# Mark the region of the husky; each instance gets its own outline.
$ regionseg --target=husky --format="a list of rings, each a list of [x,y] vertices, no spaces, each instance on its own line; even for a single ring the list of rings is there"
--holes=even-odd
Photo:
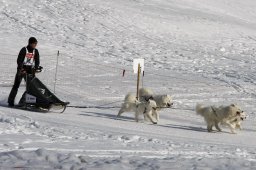
[[[139,91],[139,101],[144,102],[149,100],[153,100],[156,102],[157,106],[157,111],[152,113],[152,115],[158,122],[159,120],[159,111],[164,108],[171,108],[173,104],[172,97],[169,95],[154,95],[154,94],[151,89],[145,88],[141,88]],[[136,105],[135,100],[136,102],[136,98],[135,94],[131,93],[130,93],[125,96],[124,102],[121,107],[117,116],[121,116],[122,113],[127,112],[136,112]]]
[[[145,88],[141,88],[139,91],[140,98],[145,99],[150,98],[156,101],[158,108],[156,109],[160,110],[164,108],[169,108],[173,106],[172,96],[171,98],[171,96],[166,94],[167,95],[155,95],[152,91],[151,89]]]
[[[139,96],[142,97],[153,96],[154,94],[154,93],[151,89],[147,88],[140,88],[139,91]]]
[[[136,110],[135,114],[135,118],[136,122],[139,122],[139,115],[142,114],[144,115],[144,120],[148,120],[149,119],[153,124],[157,124],[157,120],[152,116],[155,115],[157,111],[157,105],[155,101],[150,99],[147,101],[143,102],[139,102],[138,101]]]
[[[220,107],[212,106],[204,106],[200,104],[197,104],[196,109],[197,114],[198,114],[205,118],[204,119],[207,125],[207,129],[209,133],[210,131],[211,133],[213,125],[218,131],[222,131],[221,130],[219,126],[219,123],[226,125],[229,127],[232,133],[236,133],[235,131],[236,127],[241,127],[241,114],[243,119],[245,113],[244,113],[238,105],[232,104],[228,106],[218,106]]]

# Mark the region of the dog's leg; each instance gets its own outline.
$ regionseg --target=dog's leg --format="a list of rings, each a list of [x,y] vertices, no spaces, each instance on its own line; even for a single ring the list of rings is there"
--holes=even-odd
[[[143,113],[144,119],[144,121],[147,121],[147,117],[145,113]]]
[[[210,132],[212,132],[212,126],[210,125],[207,126],[207,131]]]
[[[236,134],[235,129],[233,126],[234,125],[230,125],[231,132],[234,134]]]
[[[135,116],[135,121],[138,122],[139,122],[139,113],[136,109]]]
[[[212,122],[209,120],[207,120],[205,119],[207,126],[207,130],[208,132],[212,132],[213,122]]]
[[[207,130],[208,132],[212,132],[213,131],[212,128],[213,126],[211,122],[207,122]]]
[[[158,110],[153,110],[152,113],[152,117],[156,119],[158,122],[159,120],[159,115],[157,111]]]
[[[146,121],[150,121],[149,120],[147,116],[146,113],[143,113],[144,118],[144,122]]]
[[[236,124],[236,129],[242,130],[242,128],[240,122]]]
[[[144,121],[148,121],[146,122],[150,121],[146,113],[142,114],[144,115]]]
[[[235,126],[230,123],[231,122],[226,122],[226,123],[229,127],[231,131],[231,133],[236,134],[235,130]]]
[[[219,131],[221,132],[222,131],[219,126],[217,121],[215,121],[215,128]]]
[[[156,120],[157,118],[157,116],[155,111],[152,111],[152,118],[153,116]]]
[[[118,113],[117,117],[118,117],[122,116],[120,115],[125,112],[123,108],[121,108]]]
[[[117,117],[120,117],[122,113],[127,112],[131,110],[130,107],[130,105],[126,103],[123,103],[121,108],[118,113]]]
[[[159,119],[159,114],[157,110],[155,110],[152,112],[154,117],[157,121],[158,123]]]
[[[148,111],[145,113],[150,120],[153,124],[157,124],[157,121],[155,121],[152,115],[152,111]]]

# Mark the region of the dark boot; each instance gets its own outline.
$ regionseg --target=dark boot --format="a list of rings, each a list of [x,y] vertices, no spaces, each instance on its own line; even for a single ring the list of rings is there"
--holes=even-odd
[[[11,107],[15,106],[14,105],[15,98],[17,94],[18,90],[13,88],[12,89],[9,95],[8,100],[8,105]]]
[[[20,106],[24,106],[26,103],[26,91],[25,91],[22,96],[18,104]]]

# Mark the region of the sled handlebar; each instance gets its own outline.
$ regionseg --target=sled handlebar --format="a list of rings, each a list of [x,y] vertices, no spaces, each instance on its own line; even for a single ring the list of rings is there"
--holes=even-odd
[[[43,67],[41,66],[37,67],[39,68],[35,68],[35,73],[39,73],[42,72]]]

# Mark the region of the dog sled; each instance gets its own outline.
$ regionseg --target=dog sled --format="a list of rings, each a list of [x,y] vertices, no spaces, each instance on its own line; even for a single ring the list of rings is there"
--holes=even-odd
[[[66,109],[66,108],[69,103],[70,102],[64,102],[61,100],[50,91],[35,75],[36,74],[27,74],[27,72],[25,76],[26,82],[26,90],[23,94],[19,102],[18,106],[15,107],[17,108],[34,111],[43,112],[48,112],[54,110],[60,111],[60,113],[63,113]],[[40,67],[40,68],[34,71],[34,73],[36,72],[37,73],[42,71],[42,67]]]

